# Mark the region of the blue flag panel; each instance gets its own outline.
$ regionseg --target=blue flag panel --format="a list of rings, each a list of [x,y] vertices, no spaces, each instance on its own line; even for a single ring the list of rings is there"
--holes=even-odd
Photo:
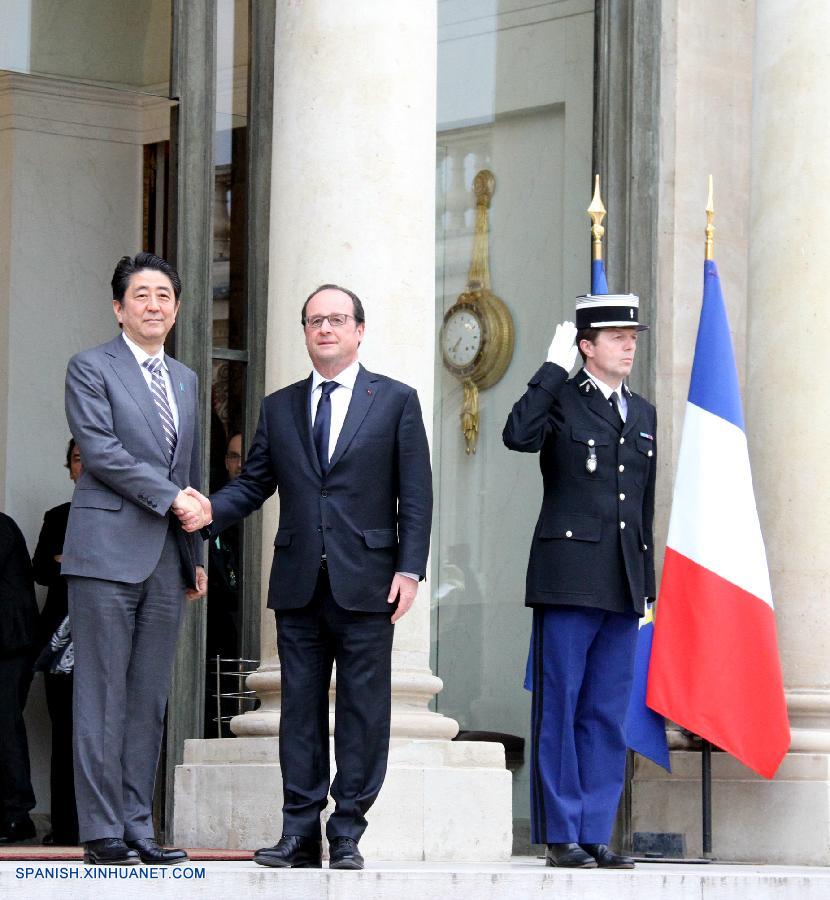
[[[689,402],[728,421],[744,431],[744,420],[736,366],[728,321],[716,264],[713,260],[706,260],[704,266],[704,295],[688,398]]]
[[[591,294],[596,295],[609,293],[608,288],[604,264],[604,260],[593,260],[591,268]]]

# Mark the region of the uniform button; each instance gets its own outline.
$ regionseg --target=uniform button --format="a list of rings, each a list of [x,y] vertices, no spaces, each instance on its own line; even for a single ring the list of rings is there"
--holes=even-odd
[[[644,544],[643,545],[643,550],[646,551],[648,550],[648,545]]]
[[[621,529],[625,529],[626,525],[627,524],[623,521],[620,522],[620,527]]]
[[[626,496],[625,493],[620,493],[619,495],[619,499],[620,501],[624,501]]]
[[[571,538],[572,536],[572,532],[571,530],[567,530],[565,533],[565,535],[567,538]]]
[[[625,469],[625,467],[622,463],[618,468],[618,471],[622,473]]]
[[[621,437],[619,441],[620,444],[624,444],[625,442],[625,438],[623,437]]]
[[[592,447],[596,444],[595,443],[594,439],[589,439],[588,442],[588,446]]]
[[[328,492],[326,489],[322,489],[324,490],[321,490],[321,497],[325,498],[328,496]]]
[[[323,529],[322,526],[317,526],[317,531],[321,533]]]
[[[648,458],[653,456],[653,452],[654,451],[650,450],[647,453]]]

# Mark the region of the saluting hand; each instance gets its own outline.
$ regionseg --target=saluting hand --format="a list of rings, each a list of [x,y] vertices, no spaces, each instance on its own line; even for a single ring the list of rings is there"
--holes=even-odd
[[[577,348],[575,342],[577,330],[573,322],[567,321],[557,325],[555,333],[547,354],[547,361],[558,365],[568,373],[573,369],[577,354]]]

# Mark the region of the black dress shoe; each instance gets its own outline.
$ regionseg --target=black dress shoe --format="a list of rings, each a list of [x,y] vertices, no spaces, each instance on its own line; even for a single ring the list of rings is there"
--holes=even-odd
[[[4,845],[31,839],[36,836],[36,829],[34,824],[30,818],[27,816],[24,818],[12,821],[5,824],[0,831],[0,845]]]
[[[577,843],[548,843],[546,849],[546,865],[554,867],[583,868],[597,868],[597,861],[590,855]]]
[[[598,867],[603,868],[632,869],[636,866],[633,858],[616,854],[609,849],[608,845],[604,844],[581,844],[581,847],[592,857],[596,860]]]
[[[144,838],[125,842],[127,847],[137,852],[142,863],[149,865],[170,865],[184,862],[188,860],[187,852],[180,849],[166,849],[160,846],[154,838]]]
[[[139,863],[139,855],[133,850],[129,849],[124,841],[120,838],[108,837],[85,842],[84,847],[84,863],[96,865],[135,865]]]
[[[329,840],[329,869],[360,870],[364,868],[364,859],[358,848],[357,842],[353,839],[348,837],[334,837]]]
[[[293,835],[283,835],[275,846],[256,850],[253,857],[255,863],[265,866],[283,868],[322,868],[321,840]]]

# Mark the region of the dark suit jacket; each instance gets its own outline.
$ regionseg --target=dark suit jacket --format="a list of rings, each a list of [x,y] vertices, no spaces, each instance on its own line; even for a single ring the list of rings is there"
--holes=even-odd
[[[31,564],[24,538],[18,526],[11,517],[0,512],[0,656],[9,656],[33,650],[37,641],[37,629],[38,609],[34,589]]]
[[[168,511],[180,488],[202,484],[197,415],[198,387],[196,373],[165,354],[179,414],[178,441],[171,462],[157,407],[135,357],[120,335],[108,343],[77,354],[68,362],[65,399],[68,422],[84,464],[73,494],[63,554],[62,573],[137,584],[150,576],[159,561],[169,525]],[[186,582],[195,587],[195,566],[202,564],[202,541],[176,527]]]
[[[54,557],[62,554],[70,507],[70,503],[66,502],[45,512],[45,516],[32,561],[35,582],[48,588],[45,604],[40,616],[40,640],[44,645],[49,639],[68,613],[67,583],[60,571],[61,564]]]
[[[526,582],[526,605],[561,604],[643,612],[645,597],[655,596],[653,537],[653,520],[656,465],[656,415],[654,407],[638,395],[627,392],[628,414],[621,432],[608,401],[590,381],[584,369],[571,381],[562,367],[546,362],[530,380],[527,391],[512,408],[502,435],[509,449],[539,453],[544,489],[542,507],[533,536]],[[597,465],[593,473],[587,472],[586,461],[593,449]]]
[[[280,516],[268,593],[268,606],[275,609],[301,608],[312,599],[324,546],[334,601],[346,609],[379,612],[388,611],[387,596],[394,572],[403,571],[425,576],[431,526],[432,488],[429,450],[416,391],[406,385],[360,367],[349,408],[325,478],[322,474],[313,444],[310,410],[311,377],[269,395],[263,400],[258,427],[241,475],[211,497],[214,519],[211,531],[217,533],[261,506],[265,499],[279,490]]]

